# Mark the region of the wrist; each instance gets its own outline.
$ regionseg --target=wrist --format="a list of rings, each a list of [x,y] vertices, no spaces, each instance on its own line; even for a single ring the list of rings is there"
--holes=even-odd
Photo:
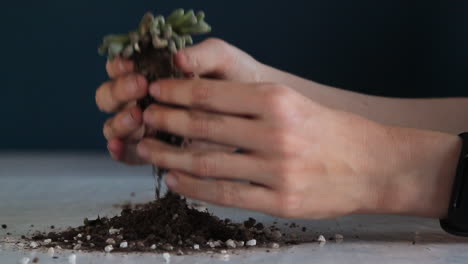
[[[388,181],[382,202],[381,209],[386,213],[411,215],[435,218],[442,218],[446,216],[450,199],[458,161],[461,149],[462,141],[458,136],[437,132],[403,128],[391,128],[389,131],[394,146],[392,155],[395,162],[394,168],[388,176]]]

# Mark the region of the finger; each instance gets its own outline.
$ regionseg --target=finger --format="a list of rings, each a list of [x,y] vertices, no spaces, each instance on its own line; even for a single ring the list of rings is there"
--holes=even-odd
[[[110,78],[115,78],[124,75],[128,74],[134,71],[134,63],[131,61],[122,59],[121,57],[118,57],[111,61],[107,61],[106,66],[106,70]]]
[[[194,139],[204,140],[217,143],[249,149],[256,148],[260,141],[254,137],[245,137],[245,131],[264,133],[258,131],[262,128],[257,125],[260,122],[249,119],[196,110],[188,109],[173,108],[164,106],[152,105],[146,109],[143,115],[144,123],[152,128],[169,132],[179,135]]]
[[[197,176],[222,179],[241,180],[246,180],[269,186],[271,179],[268,175],[264,175],[262,169],[265,167],[263,163],[264,161],[252,156],[242,154],[230,153],[219,151],[204,151],[189,149],[183,149],[169,145],[160,141],[151,139],[144,139],[138,144],[137,149],[138,154],[144,159],[152,163],[164,168],[180,170]]]
[[[203,79],[195,80],[162,80],[151,84],[150,89],[150,94],[158,100],[169,104],[182,105],[187,107],[239,115],[245,115],[249,116],[261,113],[262,109],[261,98],[262,100],[262,90],[258,84],[250,84],[229,82]]]
[[[110,81],[105,83],[98,88],[96,92],[96,103],[101,111],[110,113],[118,110],[131,101],[144,97],[147,93],[148,88],[148,84],[146,80],[142,75],[134,74],[129,74],[124,76],[120,77],[114,81]]]
[[[108,141],[108,149],[110,154],[113,159],[117,161],[122,162],[128,165],[143,165],[148,163],[139,157],[136,152],[136,144],[133,144],[125,142],[120,139],[115,138]]]
[[[235,48],[223,41],[218,39],[208,39],[199,44],[186,48],[178,52],[175,56],[175,64],[185,73],[194,73],[198,75],[223,76],[231,65],[233,65],[236,59],[235,52]]]
[[[122,159],[123,149],[123,144],[120,140],[116,139],[108,141],[107,146],[107,148],[111,157],[115,160],[119,161]]]
[[[134,106],[118,113],[115,117],[108,119],[104,125],[103,132],[104,135],[107,140],[114,138],[120,138],[124,139],[129,137],[133,134],[136,134],[138,131],[143,129],[142,123],[143,125],[142,113],[139,107]]]
[[[275,214],[275,207],[272,201],[275,201],[275,196],[273,191],[261,186],[247,184],[221,180],[204,180],[179,171],[176,172],[172,171],[166,176],[166,183],[170,189],[185,196],[196,199],[224,206],[241,208],[243,209],[259,211],[270,214]]]

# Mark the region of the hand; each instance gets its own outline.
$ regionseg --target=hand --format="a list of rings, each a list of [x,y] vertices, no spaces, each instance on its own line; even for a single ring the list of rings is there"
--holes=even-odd
[[[104,126],[104,135],[108,142],[108,149],[113,158],[131,165],[146,163],[135,152],[135,147],[144,135],[144,130],[142,122],[142,111],[134,102],[146,95],[148,86],[143,76],[133,73],[134,67],[133,62],[117,58],[113,62],[108,62],[106,68],[111,81],[105,83],[98,88],[96,95],[96,102],[100,110],[109,113],[118,113],[113,117],[107,120]],[[185,49],[177,53],[174,58],[177,66],[187,75],[192,75],[236,81],[247,82],[255,82],[261,79],[258,62],[242,51],[218,39],[208,39],[200,44]],[[192,147],[197,148],[214,148],[214,146],[206,142],[195,141]]]
[[[189,197],[217,204],[254,210],[281,217],[310,219],[340,216],[355,213],[394,213],[438,217],[446,212],[453,174],[459,148],[459,140],[454,136],[433,132],[385,126],[346,112],[341,112],[327,108],[306,98],[288,87],[275,84],[242,83],[210,80],[163,80],[151,85],[150,94],[162,102],[189,107],[184,109],[153,105],[145,111],[143,118],[145,124],[156,129],[161,129],[192,138],[238,147],[247,150],[243,154],[204,150],[191,150],[176,148],[154,139],[144,139],[138,145],[137,152],[147,161],[170,170],[165,182],[174,191]]]

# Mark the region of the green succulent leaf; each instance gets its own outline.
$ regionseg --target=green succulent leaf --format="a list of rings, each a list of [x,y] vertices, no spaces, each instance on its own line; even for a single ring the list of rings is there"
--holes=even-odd
[[[156,16],[149,12],[144,15],[137,29],[126,34],[114,34],[105,36],[101,45],[98,50],[100,55],[108,55],[109,60],[118,56],[122,56],[129,59],[135,52],[141,52],[141,47],[145,47],[149,44],[156,48],[163,48],[168,49],[174,53],[188,45],[193,45],[193,40],[191,35],[207,33],[211,31],[211,27],[205,20],[205,14],[202,10],[196,13],[192,10],[176,9],[166,18],[160,15]]]
[[[177,21],[183,17],[185,12],[184,9],[178,9],[174,11],[173,12],[167,19],[167,22],[172,25],[174,25],[176,21]]]
[[[180,29],[180,33],[184,34],[188,34],[192,35],[197,34],[203,34],[211,32],[211,26],[209,25],[204,21],[199,21],[199,23],[195,25],[187,27],[184,27]]]

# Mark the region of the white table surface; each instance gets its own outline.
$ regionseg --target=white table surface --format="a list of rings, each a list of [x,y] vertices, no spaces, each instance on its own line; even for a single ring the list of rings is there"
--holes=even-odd
[[[8,224],[8,230],[0,230],[0,260],[0,264],[14,264],[24,257],[33,258],[38,257],[41,263],[68,263],[68,257],[73,252],[64,250],[56,251],[57,259],[53,259],[41,250],[32,250],[18,249],[10,243],[5,242],[7,232],[13,233],[10,237],[17,238],[28,233],[30,229],[47,231],[49,226],[54,225],[58,228],[80,225],[84,217],[95,217],[99,215],[114,215],[119,211],[111,205],[128,201],[136,202],[149,201],[154,195],[154,181],[149,167],[129,167],[118,164],[101,154],[77,153],[57,153],[53,154],[35,153],[0,153],[0,224]],[[285,229],[296,234],[302,239],[311,240],[322,234],[327,238],[337,233],[344,235],[344,241],[340,243],[329,241],[324,245],[313,243],[281,248],[268,253],[265,249],[259,249],[231,252],[228,260],[223,258],[221,254],[202,254],[186,256],[171,256],[171,263],[321,263],[377,263],[381,264],[420,263],[468,263],[468,239],[451,236],[441,230],[436,220],[408,217],[379,215],[381,216],[350,216],[337,219],[314,221],[293,221],[308,228],[306,233]],[[164,263],[161,254],[123,254],[81,253],[77,252],[77,264]],[[211,210],[218,216],[240,221],[252,216],[266,224],[272,224],[275,220],[281,223],[292,221],[278,219],[256,213],[210,206]],[[129,195],[135,191],[135,198]]]

